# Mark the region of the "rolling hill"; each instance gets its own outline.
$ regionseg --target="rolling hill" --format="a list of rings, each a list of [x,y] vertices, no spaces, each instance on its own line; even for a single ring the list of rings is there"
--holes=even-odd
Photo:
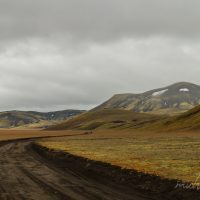
[[[64,120],[66,120],[76,115],[83,113],[85,111],[79,110],[63,110],[65,111],[46,112],[47,113],[42,112],[28,111],[12,111],[0,112],[0,128],[6,128],[21,127],[25,127],[29,126],[34,127],[46,127],[50,125],[55,124]]]
[[[162,88],[152,90],[139,94],[119,94],[115,95],[110,99],[99,106],[93,109],[93,111],[98,111],[108,109],[112,109],[131,110],[137,112],[145,113],[147,112],[157,114],[171,114],[169,115],[180,113],[187,111],[200,104],[200,86],[190,83],[184,82],[181,82]]]
[[[189,131],[200,130],[200,106],[196,106],[196,107],[188,111],[181,114],[175,116],[159,115],[152,114],[148,113],[136,113],[132,111],[112,109],[108,109],[97,111],[92,111],[84,113],[73,118],[58,124],[51,126],[46,129],[50,130],[65,130],[69,129],[69,130],[73,129],[84,130],[107,129],[128,129],[133,130],[135,129],[143,131],[154,131],[158,132],[179,131]]]
[[[60,124],[55,125],[48,128],[48,130],[56,130],[75,129],[84,130],[105,129],[111,129],[116,128],[120,129],[131,128],[139,128],[157,121],[166,118],[166,116],[160,116],[151,114],[143,113],[135,113],[132,111],[123,110],[111,109],[106,109],[108,110],[103,110],[97,111],[87,112],[66,121]]]
[[[198,106],[178,116],[171,117],[164,120],[159,121],[148,126],[148,129],[151,130],[171,131],[181,131],[179,130],[185,131],[189,131],[200,130],[200,106]]]

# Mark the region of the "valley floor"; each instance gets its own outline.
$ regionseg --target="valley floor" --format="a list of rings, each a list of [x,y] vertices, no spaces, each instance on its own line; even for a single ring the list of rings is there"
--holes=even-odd
[[[193,199],[200,199],[199,192],[196,190],[199,185],[200,157],[200,135],[198,132],[176,133],[162,133],[123,131],[96,131],[91,134],[83,131],[48,131],[26,130],[0,130],[0,199],[4,200],[11,199],[19,200],[23,199],[32,200],[40,199],[45,200],[120,200],[141,200],[180,199],[184,200]],[[176,188],[177,181],[170,180],[159,178],[162,177],[176,179],[192,182],[196,185],[196,189],[192,191],[184,188]],[[124,171],[121,168],[133,169],[133,171]],[[141,173],[134,170],[137,170],[146,173]]]
[[[0,141],[5,141],[19,139],[35,138],[48,137],[62,136],[77,135],[81,134],[83,132],[75,131],[44,131],[37,129],[18,129],[0,129]]]
[[[159,133],[127,131],[109,131],[97,131],[92,134],[73,137],[54,138],[46,140],[41,140],[39,144],[48,148],[66,152],[93,160],[100,161],[125,168],[130,169],[134,169],[141,172],[152,174],[162,177],[172,179],[178,179],[183,181],[195,183],[196,185],[200,186],[200,180],[199,176],[200,170],[200,133],[194,132],[180,133],[182,132],[170,133]]]

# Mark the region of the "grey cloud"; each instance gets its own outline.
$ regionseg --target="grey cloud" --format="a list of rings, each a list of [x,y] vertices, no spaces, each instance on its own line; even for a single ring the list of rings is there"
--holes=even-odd
[[[0,110],[14,109],[37,110],[51,110],[71,108],[91,108],[105,100],[116,93],[135,92],[142,92],[150,89],[164,86],[179,81],[190,81],[199,84],[200,62],[199,56],[200,48],[199,37],[200,33],[199,20],[200,20],[199,1],[170,0],[166,1],[155,0],[31,0],[0,0],[0,93],[1,97],[0,104]]]
[[[145,39],[127,39],[113,43],[103,44],[90,43],[90,47],[77,54],[74,52],[68,53],[67,46],[65,51],[61,51],[54,43],[50,44],[42,40],[38,43],[34,41],[15,46],[9,46],[4,54],[0,54],[0,67],[1,71],[0,80],[0,91],[1,97],[0,106],[0,110],[11,109],[26,109],[51,110],[67,108],[91,108],[105,100],[116,93],[135,92],[142,92],[146,90],[167,85],[177,81],[191,81],[195,83],[199,83],[199,76],[200,70],[199,66],[200,60],[198,54],[200,49],[200,45],[193,43],[179,42],[175,39],[157,38],[149,38]]]
[[[154,0],[149,1],[145,0],[83,0],[85,1],[77,0],[14,0],[0,0],[0,37],[4,39],[24,39],[24,37],[45,37],[59,34],[79,40],[94,40],[98,41],[118,39],[126,37],[139,36],[165,35],[189,37],[199,37],[200,29],[198,25],[200,20],[200,14],[199,12],[200,2],[195,0],[186,1],[180,0],[170,0],[166,1]]]

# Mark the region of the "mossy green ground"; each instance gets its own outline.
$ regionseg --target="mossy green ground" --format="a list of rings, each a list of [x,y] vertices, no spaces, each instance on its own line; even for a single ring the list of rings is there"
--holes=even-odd
[[[195,183],[196,180],[200,172],[200,133],[154,133],[127,131],[96,131],[93,135],[77,136],[45,140],[40,140],[40,144],[51,149],[68,152],[72,154],[85,157],[91,159],[105,162],[125,168],[132,169],[161,176],[162,177],[173,179],[178,179]],[[200,179],[198,179],[196,184],[200,184]]]

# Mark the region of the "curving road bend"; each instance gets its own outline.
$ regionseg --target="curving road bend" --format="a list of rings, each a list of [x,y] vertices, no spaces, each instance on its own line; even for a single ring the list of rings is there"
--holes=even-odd
[[[48,162],[37,154],[27,148],[31,141],[31,140],[23,141],[12,141],[4,145],[0,146],[0,200],[143,200],[148,198],[141,195],[137,194],[133,191],[132,194],[127,194],[123,188],[117,190],[112,184],[104,185],[96,181],[88,179],[84,177],[69,170],[63,170],[58,168],[52,164]]]

